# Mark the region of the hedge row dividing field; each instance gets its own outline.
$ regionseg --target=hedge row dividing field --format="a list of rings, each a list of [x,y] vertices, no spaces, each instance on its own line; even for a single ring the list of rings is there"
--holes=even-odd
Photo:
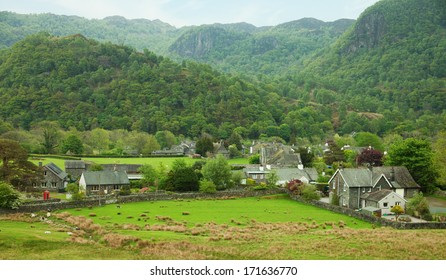
[[[243,259],[287,259],[306,260],[337,259],[445,259],[446,232],[442,230],[423,230],[403,231],[375,226],[366,222],[294,201],[283,195],[250,198],[235,198],[200,200],[178,200],[134,203],[79,209],[53,213],[46,221],[39,221],[47,213],[40,213],[35,218],[27,214],[0,216],[0,250],[2,259],[205,259],[218,259],[222,260]]]

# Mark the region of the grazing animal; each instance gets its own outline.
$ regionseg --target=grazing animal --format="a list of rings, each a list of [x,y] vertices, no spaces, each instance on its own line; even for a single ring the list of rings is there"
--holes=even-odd
[[[43,233],[47,234],[51,234],[51,231],[46,231]]]

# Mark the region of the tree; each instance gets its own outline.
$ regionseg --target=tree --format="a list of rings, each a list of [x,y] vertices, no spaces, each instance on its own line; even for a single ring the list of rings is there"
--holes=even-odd
[[[361,147],[371,147],[376,150],[383,151],[384,147],[383,142],[380,137],[375,134],[368,132],[358,132],[354,137],[355,140],[357,145]]]
[[[11,184],[15,187],[24,190],[29,187],[34,183],[39,183],[43,176],[40,168],[28,161],[28,155],[25,149],[20,146],[18,142],[6,139],[0,139],[0,157],[1,161],[0,172],[0,180],[4,181]]]
[[[436,139],[433,144],[433,149],[434,153],[433,158],[434,165],[439,175],[437,179],[438,184],[442,186],[445,190],[446,186],[446,131],[443,131],[438,134]]]
[[[300,154],[301,160],[304,167],[312,167],[313,162],[314,158],[314,153],[309,148],[305,147],[299,147],[297,152]]]
[[[390,211],[396,215],[395,217],[395,221],[398,221],[398,217],[402,214],[404,213],[404,209],[399,205],[394,205],[391,209]]]
[[[61,152],[64,154],[68,153],[77,155],[81,155],[82,154],[84,150],[82,142],[76,135],[69,135],[63,142],[61,149]]]
[[[0,181],[0,208],[17,208],[20,204],[20,193],[15,190],[12,186],[12,185]]]
[[[152,165],[148,164],[144,164],[137,170],[142,174],[142,178],[141,180],[144,186],[154,186],[159,176],[159,174],[155,168]]]
[[[204,135],[198,139],[196,143],[196,153],[200,154],[201,156],[205,156],[209,153],[213,153],[214,152],[214,148],[212,138],[208,135]]]
[[[421,187],[423,191],[429,193],[433,191],[435,187],[436,174],[433,163],[433,153],[429,142],[425,140],[413,138],[409,138],[398,142],[397,142],[390,146],[387,156],[385,160],[386,165],[395,166],[405,166],[411,174],[415,180]]]
[[[374,148],[367,148],[363,150],[360,153],[357,158],[357,163],[360,164],[368,164],[374,166],[382,166],[383,164],[383,154],[381,151],[373,149]]]
[[[266,175],[266,182],[267,186],[271,188],[275,187],[278,181],[279,181],[279,177],[276,170],[271,170],[271,172]]]
[[[203,179],[208,180],[213,182],[218,190],[223,190],[228,188],[232,186],[231,175],[231,168],[225,157],[221,155],[218,155],[217,158],[208,160],[206,164],[202,168]]]
[[[250,156],[248,160],[249,162],[249,164],[260,164],[260,154],[255,154],[251,156]]]
[[[194,192],[199,190],[199,181],[197,175],[194,170],[190,167],[179,167],[174,170],[172,170],[168,173],[167,184],[167,190],[173,191],[184,192]]]
[[[412,216],[420,217],[423,219],[427,220],[431,220],[432,218],[429,207],[429,204],[427,200],[424,196],[422,192],[420,192],[416,194],[411,198],[410,198],[406,205],[406,209],[408,214]]]
[[[84,194],[80,192],[79,185],[75,183],[69,183],[66,188],[66,190],[70,195],[71,193],[71,199],[76,201],[79,200],[83,199],[84,195]]]
[[[328,140],[326,145],[328,149],[324,154],[324,161],[326,164],[331,165],[336,162],[341,162],[345,161],[344,154],[342,150],[336,144],[333,140]]]
[[[161,148],[170,148],[174,145],[176,144],[177,140],[174,134],[171,132],[167,130],[163,130],[165,131],[160,131],[156,132],[155,137]]]

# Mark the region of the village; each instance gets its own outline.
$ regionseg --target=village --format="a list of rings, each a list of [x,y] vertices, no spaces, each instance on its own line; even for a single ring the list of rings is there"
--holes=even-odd
[[[420,213],[414,213],[418,217],[405,215],[406,203],[415,196],[421,193],[421,186],[415,181],[406,167],[402,166],[375,166],[369,165],[352,168],[345,168],[341,165],[335,170],[329,165],[321,172],[314,167],[305,167],[302,161],[301,156],[294,147],[280,143],[254,142],[247,150],[248,155],[259,155],[259,162],[255,164],[235,164],[231,165],[233,172],[240,172],[241,176],[237,186],[241,188],[249,186],[266,186],[273,173],[274,184],[277,188],[289,191],[290,182],[314,186],[318,197],[321,202],[347,208],[371,216],[395,220],[395,213],[398,221],[407,222],[425,222],[421,217]],[[75,182],[79,187],[79,191],[87,197],[114,197],[124,188],[128,188],[134,182],[144,178],[141,169],[142,165],[136,164],[102,164],[99,171],[91,171],[91,163],[80,160],[65,160],[64,170],[51,162],[44,165],[40,162],[45,176],[41,184],[33,187],[42,191],[64,192],[68,184]],[[183,143],[172,148],[154,152],[158,156],[184,156],[197,157],[193,143]],[[215,143],[215,154],[228,158],[228,151],[219,143]],[[402,211],[393,212],[394,206],[399,206]],[[67,197],[71,199],[71,194],[67,193]],[[361,149],[369,149],[368,146]]]

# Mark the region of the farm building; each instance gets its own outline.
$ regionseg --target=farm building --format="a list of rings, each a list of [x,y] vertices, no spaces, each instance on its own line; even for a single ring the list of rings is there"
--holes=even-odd
[[[122,171],[87,171],[82,174],[79,183],[79,190],[87,195],[102,194],[100,193],[109,194],[119,191],[122,187],[131,185],[126,172]]]

